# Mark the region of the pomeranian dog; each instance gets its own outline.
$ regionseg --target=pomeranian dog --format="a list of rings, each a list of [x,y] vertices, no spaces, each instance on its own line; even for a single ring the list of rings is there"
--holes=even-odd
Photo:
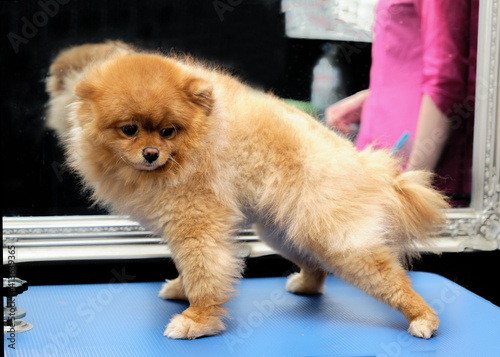
[[[164,334],[174,339],[189,339],[216,334],[225,329],[226,303],[234,292],[234,285],[242,272],[242,262],[236,255],[234,236],[243,221],[257,223],[260,238],[279,253],[299,266],[301,271],[288,277],[286,288],[297,295],[321,293],[327,273],[332,273],[401,312],[409,323],[409,332],[416,337],[430,338],[438,328],[439,320],[432,308],[413,289],[403,267],[402,259],[416,253],[416,244],[428,242],[428,235],[435,225],[444,222],[442,210],[448,207],[444,197],[431,187],[432,174],[422,171],[402,172],[396,159],[387,152],[368,149],[358,152],[348,140],[334,133],[308,115],[272,95],[253,89],[221,70],[185,57],[142,52],[118,41],[103,44],[79,46],[62,52],[51,66],[47,87],[50,97],[48,121],[64,139],[69,165],[81,176],[93,199],[118,214],[125,214],[162,236],[170,249],[180,276],[164,284],[159,294],[164,299],[188,299],[190,307],[170,320]]]

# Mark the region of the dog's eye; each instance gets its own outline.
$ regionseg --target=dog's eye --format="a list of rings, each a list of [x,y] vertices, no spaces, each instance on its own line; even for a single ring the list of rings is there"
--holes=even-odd
[[[135,125],[126,125],[128,126],[124,126],[121,128],[123,133],[128,136],[132,136],[136,134],[138,127]]]
[[[171,138],[176,132],[176,128],[174,127],[170,127],[172,128],[164,128],[160,130],[160,135],[165,138]]]

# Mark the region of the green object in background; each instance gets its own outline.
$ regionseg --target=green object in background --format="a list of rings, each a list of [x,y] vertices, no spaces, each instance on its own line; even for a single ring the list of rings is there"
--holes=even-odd
[[[285,103],[286,103],[299,109],[303,111],[317,119],[318,119],[318,112],[316,108],[309,102],[301,101],[290,99],[283,99]]]

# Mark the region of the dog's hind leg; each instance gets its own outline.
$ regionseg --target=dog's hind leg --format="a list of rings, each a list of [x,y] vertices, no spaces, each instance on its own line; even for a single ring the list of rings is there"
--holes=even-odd
[[[293,262],[300,268],[300,272],[292,273],[288,278],[286,285],[286,289],[292,293],[304,295],[312,295],[324,292],[324,282],[328,273],[322,268],[314,257],[302,253],[287,243],[285,232],[274,226],[261,224],[257,226],[257,232],[260,238],[285,258]]]
[[[430,338],[437,329],[439,324],[439,320],[434,310],[425,302],[423,298],[414,291],[411,285],[411,281],[400,264],[396,253],[384,245],[364,251],[349,251],[322,257],[323,262],[330,267],[333,273],[345,281],[360,288],[367,293],[384,302],[401,312],[410,324],[409,333],[417,337]]]
[[[181,274],[176,278],[171,280],[167,280],[163,285],[159,293],[159,297],[164,299],[175,300],[188,300],[185,290],[183,286]]]
[[[290,292],[301,295],[312,295],[324,292],[324,284],[327,274],[327,272],[322,269],[309,270],[302,267],[301,268],[300,272],[291,274],[288,278],[286,285],[286,289]]]

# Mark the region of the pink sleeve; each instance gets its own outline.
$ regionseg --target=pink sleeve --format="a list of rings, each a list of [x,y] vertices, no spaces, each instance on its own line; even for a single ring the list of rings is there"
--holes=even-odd
[[[452,109],[454,104],[463,102],[466,96],[467,89],[469,49],[469,25],[470,1],[466,0],[414,0],[421,19],[423,50],[423,93],[428,94],[441,111],[446,115]]]

